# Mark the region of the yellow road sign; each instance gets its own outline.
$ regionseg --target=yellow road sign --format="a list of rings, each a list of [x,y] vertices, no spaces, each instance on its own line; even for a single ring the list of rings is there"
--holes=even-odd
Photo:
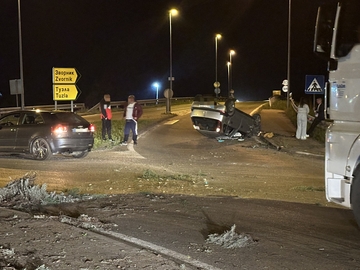
[[[54,101],[69,100],[76,100],[79,93],[77,86],[74,84],[54,84],[53,87],[53,99]]]
[[[53,83],[56,84],[74,84],[77,82],[78,78],[78,74],[75,68],[57,68],[53,67]]]

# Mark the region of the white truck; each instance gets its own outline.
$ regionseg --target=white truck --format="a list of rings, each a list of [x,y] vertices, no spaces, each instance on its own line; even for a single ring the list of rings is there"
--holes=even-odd
[[[329,80],[325,96],[325,103],[328,107],[327,113],[333,122],[326,131],[325,178],[325,187],[327,200],[353,209],[355,219],[360,227],[360,0],[350,0],[324,5],[319,8],[315,31],[314,48],[315,53],[328,61]]]

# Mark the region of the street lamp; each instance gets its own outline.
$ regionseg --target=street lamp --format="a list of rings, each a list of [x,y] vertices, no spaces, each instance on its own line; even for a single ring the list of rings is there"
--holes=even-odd
[[[156,104],[158,104],[158,95],[159,87],[159,83],[155,82],[154,84],[153,82],[153,85],[156,89]]]
[[[231,62],[228,61],[227,64],[228,78],[228,96],[230,96],[230,89],[231,91],[230,84],[230,72]]]
[[[219,41],[222,37],[221,34],[216,34],[215,37],[215,88],[216,98],[219,94],[217,88],[219,88],[220,84],[218,81],[218,39]]]
[[[230,62],[229,68],[229,72],[228,76],[229,76],[228,81],[229,93],[229,97],[232,91],[233,91],[232,88],[232,56],[235,55],[235,51],[234,50],[230,50],[229,53],[229,64]]]
[[[169,12],[169,24],[170,42],[170,67],[169,74],[170,72],[169,81],[169,92],[166,94],[168,94],[166,98],[166,113],[171,113],[171,97],[173,92],[172,89],[172,83],[174,79],[172,75],[172,16],[176,16],[178,13],[179,12],[175,9],[171,9]]]

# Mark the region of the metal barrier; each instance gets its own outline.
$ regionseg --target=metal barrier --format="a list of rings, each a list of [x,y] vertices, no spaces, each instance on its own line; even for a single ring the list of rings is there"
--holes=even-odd
[[[33,110],[37,109],[46,110],[53,110],[55,109],[55,105],[54,104],[52,105],[41,105],[25,106],[24,110]],[[21,110],[21,107],[9,107],[7,108],[0,108],[0,115],[10,112],[18,110]],[[57,104],[57,109],[60,110],[70,110],[71,108],[71,104]],[[74,103],[73,105],[75,110],[84,110],[85,108],[85,104],[83,103]]]
[[[166,98],[162,98],[158,99],[154,99],[140,100],[136,100],[136,102],[143,106],[161,104],[165,104],[166,102]],[[111,101],[110,103],[113,108],[124,108],[125,104],[126,106],[127,101]],[[171,101],[174,102],[179,101],[188,102],[193,101],[194,97],[179,97],[175,98],[172,98]],[[99,102],[88,110],[88,112],[91,112],[99,109],[99,106],[100,102]]]
[[[166,98],[159,98],[161,99],[157,99],[137,100],[136,102],[143,106],[161,104],[165,104],[166,102]],[[25,110],[32,110],[37,109],[48,110],[52,110],[56,109],[54,104],[52,105],[41,105],[25,106]],[[10,107],[6,108],[0,108],[0,115],[17,110],[21,110],[21,107]],[[185,102],[189,102],[193,101],[194,97],[178,97],[174,98],[171,98],[172,102],[180,101]],[[122,108],[126,105],[126,101],[112,101],[111,106],[115,108]],[[57,103],[57,109],[60,110],[70,110],[71,108],[71,104],[61,104]],[[73,104],[75,110],[85,110],[85,103],[74,103],[74,106]],[[99,103],[98,103],[88,110],[88,112],[99,109]]]

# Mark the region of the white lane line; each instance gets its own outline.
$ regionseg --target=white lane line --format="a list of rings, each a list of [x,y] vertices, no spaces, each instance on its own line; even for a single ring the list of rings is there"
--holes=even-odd
[[[131,143],[127,145],[127,147],[128,151],[114,151],[114,153],[121,154],[127,157],[131,158],[146,159],[146,158],[138,153],[134,148],[134,147],[133,143]]]
[[[192,258],[177,252],[155,244],[133,237],[123,234],[111,231],[106,231],[100,228],[92,228],[91,230],[101,233],[101,234],[110,236],[121,240],[156,252],[175,259],[186,263],[201,269],[214,270],[221,270],[221,269]],[[79,225],[85,229],[90,229],[85,226]]]
[[[251,112],[250,113],[249,115],[253,116],[255,113],[259,113],[259,112],[262,108],[262,107],[266,105],[266,104],[266,103],[259,106],[256,108]]]
[[[296,151],[297,154],[307,155],[311,156],[324,157],[324,155],[310,153],[301,151]]]
[[[180,120],[172,120],[165,122],[164,125],[172,125],[178,122]]]

